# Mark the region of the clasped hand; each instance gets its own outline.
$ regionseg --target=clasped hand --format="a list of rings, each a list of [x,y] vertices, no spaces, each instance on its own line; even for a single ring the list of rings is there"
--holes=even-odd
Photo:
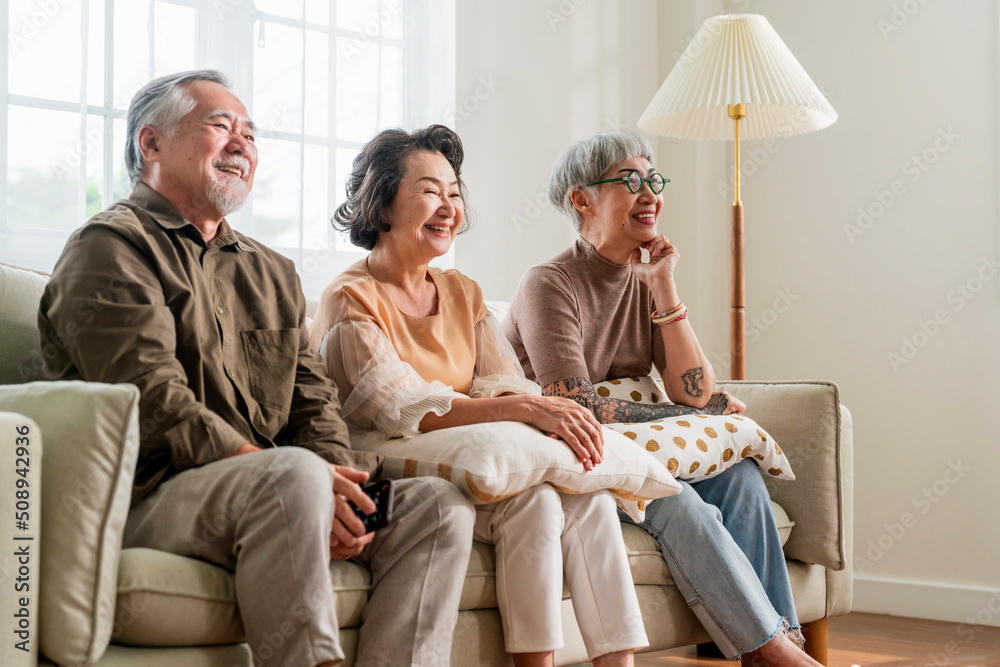
[[[351,502],[366,513],[373,513],[376,508],[374,502],[362,489],[360,485],[368,480],[369,474],[348,467],[330,464],[333,474],[333,486],[335,501],[335,512],[330,535],[330,555],[332,560],[342,561],[360,554],[363,548],[374,539],[375,532],[366,533],[364,524],[357,516]]]

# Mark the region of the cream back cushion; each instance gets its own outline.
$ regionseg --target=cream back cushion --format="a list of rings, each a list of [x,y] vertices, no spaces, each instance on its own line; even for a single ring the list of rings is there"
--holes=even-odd
[[[33,512],[40,512],[40,568],[41,590],[39,612],[40,649],[47,658],[60,665],[90,665],[99,660],[109,645],[114,619],[118,563],[138,449],[138,391],[134,386],[76,382],[38,382],[0,387],[0,411],[16,412],[36,421],[44,446],[44,459],[32,461],[32,465],[42,465],[42,488],[34,490]]]
[[[475,503],[492,503],[515,495],[535,485],[547,483],[564,493],[581,494],[609,488],[623,507],[627,504],[631,516],[641,522],[643,513],[637,504],[678,493],[681,487],[650,453],[638,448],[626,437],[609,429],[604,429],[604,461],[588,473],[565,442],[547,436],[527,425],[515,422],[496,422],[441,429],[407,439],[397,438],[375,444],[354,443],[357,448],[366,447],[386,456],[382,473],[389,478],[407,478],[419,476],[437,476],[451,481]]]
[[[0,385],[22,383],[41,379],[44,361],[37,322],[39,305],[48,278],[46,274],[6,264],[0,262]]]

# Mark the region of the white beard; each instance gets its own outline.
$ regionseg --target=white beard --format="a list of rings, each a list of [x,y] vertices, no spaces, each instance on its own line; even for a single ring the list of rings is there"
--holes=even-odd
[[[217,209],[220,215],[224,217],[240,208],[249,194],[249,189],[246,183],[242,181],[236,181],[227,177],[218,177],[212,180],[205,193],[206,200]],[[224,180],[233,182],[224,182]]]

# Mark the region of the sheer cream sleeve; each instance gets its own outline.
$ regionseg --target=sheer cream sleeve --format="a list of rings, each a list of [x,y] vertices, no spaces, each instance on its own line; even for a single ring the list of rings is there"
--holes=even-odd
[[[468,396],[472,398],[492,398],[507,393],[515,393],[540,395],[541,391],[538,385],[526,379],[516,354],[504,335],[501,326],[492,313],[487,312],[486,316],[477,323],[475,330],[476,360],[473,384]]]
[[[383,332],[375,323],[351,320],[345,320],[335,324],[324,337],[320,349],[328,372],[338,385],[344,420],[364,430],[379,432],[388,437],[411,437],[419,434],[419,424],[425,415],[432,412],[439,416],[449,412],[453,399],[465,397],[440,381],[427,382],[407,363],[400,359],[395,349]]]

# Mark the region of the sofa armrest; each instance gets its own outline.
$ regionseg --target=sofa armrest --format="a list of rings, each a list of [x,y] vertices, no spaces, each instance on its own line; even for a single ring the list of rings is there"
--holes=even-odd
[[[764,479],[772,499],[783,507],[796,524],[784,548],[786,557],[839,570],[849,569],[853,545],[853,432],[850,412],[840,404],[838,386],[829,382],[776,382],[733,381],[717,383],[717,388],[726,390],[747,404],[747,415],[762,425],[779,443],[792,465],[796,481]]]
[[[26,415],[36,423],[46,451],[39,489],[44,513],[40,536],[42,548],[36,563],[40,585],[38,638],[39,653],[58,665],[97,664],[110,642],[115,616],[118,564],[139,445],[139,390],[130,384],[106,384],[69,381],[0,386],[0,410]],[[0,516],[0,525],[14,518]],[[9,635],[0,624],[0,635]]]
[[[6,667],[32,666],[37,665],[39,597],[38,593],[41,473],[42,444],[40,431],[36,423],[23,415],[11,412],[0,412],[0,555],[0,634],[4,638],[0,646],[0,663]]]

